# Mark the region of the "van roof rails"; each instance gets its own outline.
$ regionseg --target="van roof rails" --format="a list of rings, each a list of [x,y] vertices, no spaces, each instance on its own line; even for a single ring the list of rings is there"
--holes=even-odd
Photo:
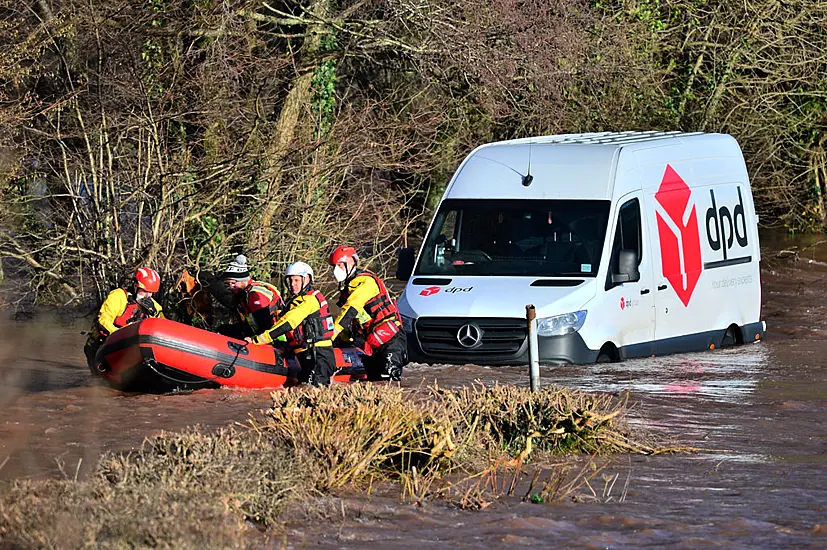
[[[603,132],[546,136],[535,137],[513,140],[508,143],[561,144],[596,144],[600,145],[621,144],[656,140],[661,139],[699,135],[704,132],[658,131],[625,131],[623,132]]]

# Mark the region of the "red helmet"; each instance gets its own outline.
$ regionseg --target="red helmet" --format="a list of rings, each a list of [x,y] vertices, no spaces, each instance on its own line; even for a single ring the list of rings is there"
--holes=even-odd
[[[355,248],[347,245],[340,245],[331,252],[329,262],[331,266],[335,266],[337,263],[342,262],[350,258],[351,258],[358,263],[359,258]]]
[[[160,287],[160,276],[156,271],[150,268],[142,267],[135,272],[135,283],[137,287],[146,291],[154,293],[158,291]]]

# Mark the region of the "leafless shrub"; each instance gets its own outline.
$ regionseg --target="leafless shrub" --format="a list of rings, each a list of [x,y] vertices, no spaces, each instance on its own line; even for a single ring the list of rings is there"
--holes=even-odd
[[[481,142],[546,133],[630,129],[674,129],[730,132],[743,145],[763,220],[777,219],[791,227],[817,228],[825,223],[824,90],[827,9],[823,2],[759,0],[730,4],[686,0],[650,1],[433,1],[387,0],[330,2],[315,0],[205,2],[108,0],[101,2],[30,0],[0,10],[0,195],[0,254],[7,274],[28,282],[37,300],[63,303],[101,296],[139,264],[148,263],[173,279],[184,265],[217,271],[239,250],[248,253],[259,277],[275,279],[290,260],[302,259],[320,267],[332,245],[347,241],[360,247],[373,268],[385,273],[392,265],[394,248],[419,233],[460,158]]]

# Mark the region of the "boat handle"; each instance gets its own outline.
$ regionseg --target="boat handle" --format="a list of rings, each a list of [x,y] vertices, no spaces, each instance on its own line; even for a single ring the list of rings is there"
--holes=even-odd
[[[234,365],[227,365],[219,363],[213,367],[212,372],[213,375],[218,378],[231,378],[235,375],[236,371]]]
[[[242,344],[235,342],[230,341],[227,344],[230,350],[231,350],[237,354],[247,355],[249,354],[249,350],[246,343]]]

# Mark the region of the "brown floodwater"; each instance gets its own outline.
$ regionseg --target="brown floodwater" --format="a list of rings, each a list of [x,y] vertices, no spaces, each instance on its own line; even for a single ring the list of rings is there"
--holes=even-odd
[[[521,501],[527,478],[514,496],[506,496],[479,511],[462,510],[440,500],[412,505],[399,502],[398,494],[344,494],[338,503],[344,514],[330,514],[326,521],[290,522],[287,541],[290,547],[371,548],[441,546],[462,548],[523,547],[629,548],[670,546],[680,548],[827,548],[827,366],[827,245],[815,237],[790,241],[771,235],[763,254],[763,314],[769,327],[764,342],[719,351],[635,360],[612,364],[542,368],[542,383],[629,396],[630,424],[656,434],[677,446],[701,447],[707,452],[654,456],[622,456],[614,458],[602,473],[618,479],[609,491],[599,475],[593,482],[594,494],[581,488],[582,500],[540,504]],[[168,395],[127,394],[90,384],[81,349],[87,320],[2,322],[0,352],[0,479],[86,476],[103,450],[124,451],[139,447],[146,435],[195,425],[213,428],[245,420],[251,412],[269,406],[269,391],[206,390]],[[406,370],[406,387],[437,382],[444,387],[466,385],[476,380],[528,386],[526,367],[437,366],[413,365]]]

